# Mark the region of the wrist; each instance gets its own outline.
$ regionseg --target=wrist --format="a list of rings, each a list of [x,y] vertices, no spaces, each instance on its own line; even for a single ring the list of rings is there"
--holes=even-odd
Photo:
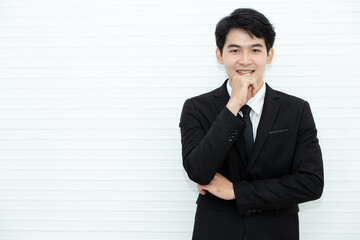
[[[240,109],[243,105],[240,103],[238,103],[234,101],[230,98],[230,99],[226,106],[235,116],[239,113]]]

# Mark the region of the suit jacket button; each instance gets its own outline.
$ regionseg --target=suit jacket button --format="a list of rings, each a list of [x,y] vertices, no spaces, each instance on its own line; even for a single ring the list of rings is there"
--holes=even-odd
[[[232,142],[233,138],[230,136],[228,136],[228,141],[231,142]]]
[[[234,131],[235,135],[239,134],[238,133],[238,130],[236,128]]]

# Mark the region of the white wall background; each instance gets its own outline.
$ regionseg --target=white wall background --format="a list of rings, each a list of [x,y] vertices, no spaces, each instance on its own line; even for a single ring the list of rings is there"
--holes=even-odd
[[[164,0],[147,1],[143,0],[122,1],[110,0],[0,0],[0,240],[107,240],[120,239],[183,240],[191,238],[197,192],[194,184],[190,182],[182,168],[180,137],[178,125],[182,105],[185,99],[220,86],[225,79],[225,71],[216,63],[214,34],[215,24],[237,7],[252,7],[264,13],[276,27],[275,59],[266,74],[266,80],[272,87],[301,97],[310,102],[318,128],[325,163],[326,185],[322,200],[301,205],[300,222],[302,240],[360,240],[360,152],[359,148],[360,138],[360,71],[360,2],[355,0],[279,1],[201,0],[168,1]]]

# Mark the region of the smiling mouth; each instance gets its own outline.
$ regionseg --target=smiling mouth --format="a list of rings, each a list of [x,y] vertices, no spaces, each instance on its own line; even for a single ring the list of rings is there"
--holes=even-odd
[[[241,74],[245,74],[249,73],[250,74],[254,72],[256,70],[237,70],[236,72]]]

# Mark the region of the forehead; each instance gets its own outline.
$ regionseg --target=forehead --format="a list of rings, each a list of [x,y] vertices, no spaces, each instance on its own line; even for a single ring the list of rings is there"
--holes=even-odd
[[[226,47],[231,44],[242,45],[247,45],[260,44],[264,46],[265,46],[265,42],[264,39],[255,37],[254,35],[252,36],[251,36],[245,31],[241,29],[234,29],[230,30],[226,37],[225,46],[223,47]]]

